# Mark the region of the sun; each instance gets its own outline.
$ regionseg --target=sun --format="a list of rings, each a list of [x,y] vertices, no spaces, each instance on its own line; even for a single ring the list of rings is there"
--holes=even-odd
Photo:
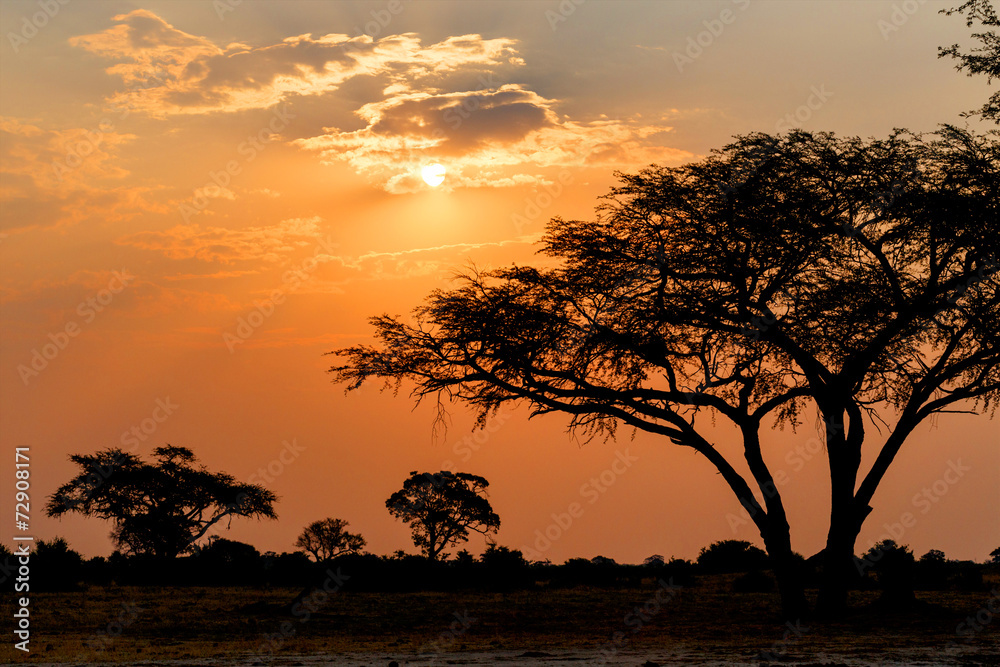
[[[438,163],[436,163],[422,167],[422,177],[425,182],[432,187],[437,187],[444,181],[445,175],[445,170],[444,166]]]

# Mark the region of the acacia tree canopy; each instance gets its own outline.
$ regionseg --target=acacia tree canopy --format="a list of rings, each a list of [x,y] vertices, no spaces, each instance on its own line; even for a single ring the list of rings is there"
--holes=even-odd
[[[434,473],[420,473],[413,471],[400,490],[393,493],[385,503],[391,515],[410,525],[414,544],[421,549],[429,560],[435,560],[448,548],[468,539],[470,530],[486,535],[499,530],[500,520],[485,496],[489,483],[485,478],[467,473],[446,471]]]
[[[1000,78],[1000,35],[991,30],[973,33],[972,37],[980,43],[978,47],[964,54],[957,43],[947,47],[939,47],[939,57],[949,56],[957,60],[956,70],[966,72],[968,76],[986,74],[988,83]],[[1000,27],[1000,20],[990,0],[968,0],[956,8],[940,11],[948,16],[956,13],[965,14],[967,27],[973,27],[977,22],[984,27]],[[996,91],[976,113],[985,118],[1000,124],[1000,91]]]
[[[840,139],[829,133],[749,134],[701,161],[674,168],[652,166],[634,174],[622,174],[593,221],[551,219],[540,252],[562,261],[554,270],[520,267],[467,275],[456,289],[433,291],[411,326],[385,314],[372,320],[379,343],[336,350],[347,361],[330,369],[335,380],[353,390],[370,378],[415,382],[414,396],[443,395],[474,407],[483,421],[507,402],[527,402],[535,415],[562,411],[584,435],[613,435],[620,424],[646,431],[701,453],[721,474],[757,526],[775,566],[787,614],[801,613],[806,603],[796,571],[784,506],[766,459],[761,425],[798,424],[807,405],[816,409],[824,423],[831,481],[831,519],[824,559],[821,605],[833,614],[844,606],[856,539],[878,485],[908,435],[933,413],[992,409],[1000,395],[998,264],[1000,260],[1000,149],[996,138],[946,126],[930,137],[899,130],[883,140]],[[741,475],[707,436],[706,415],[725,417],[739,429],[751,478]],[[860,470],[867,420],[889,430],[868,471]]]
[[[339,519],[328,518],[313,522],[306,527],[294,543],[297,548],[312,555],[318,563],[346,553],[354,553],[364,548],[366,541],[360,534],[349,533],[346,529],[349,522]]]
[[[70,460],[81,468],[80,474],[61,486],[50,498],[45,510],[49,516],[59,517],[70,511],[111,521],[115,524],[110,536],[123,552],[171,558],[185,552],[214,525],[223,519],[237,516],[276,519],[273,505],[277,499],[274,493],[261,486],[239,482],[229,474],[209,471],[203,466],[195,467],[196,457],[190,449],[167,445],[153,449],[154,463],[148,463],[118,448],[111,448],[89,455],[71,455]]]

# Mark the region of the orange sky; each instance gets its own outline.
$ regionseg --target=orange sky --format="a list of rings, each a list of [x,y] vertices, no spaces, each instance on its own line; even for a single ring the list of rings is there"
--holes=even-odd
[[[583,446],[565,435],[566,419],[553,415],[528,422],[522,408],[475,434],[468,411],[454,405],[450,431],[434,440],[431,408],[369,388],[345,397],[324,372],[333,362],[329,349],[370,340],[369,315],[405,314],[461,267],[533,262],[534,243],[549,216],[588,218],[615,171],[696,160],[738,133],[802,128],[882,137],[898,126],[926,132],[981,104],[990,90],[936,57],[936,46],[966,40],[964,21],[936,13],[952,3],[830,2],[431,2],[41,2],[0,2],[0,159],[2,347],[0,351],[0,439],[4,451],[31,446],[35,533],[40,539],[62,535],[87,556],[111,553],[108,523],[76,517],[51,522],[39,512],[46,496],[75,473],[67,455],[127,444],[142,456],[163,442],[192,448],[207,466],[267,484],[280,498],[277,523],[235,522],[226,535],[265,550],[288,551],[304,524],[328,516],[346,519],[376,554],[412,548],[407,528],[390,518],[383,503],[411,471],[453,468],[485,476],[503,525],[497,541],[553,560],[600,555],[631,563],[655,553],[690,558],[711,541],[733,537],[761,542],[720,477],[696,454],[645,435]],[[983,560],[1000,542],[996,424],[984,417],[946,416],[914,435],[887,476],[857,546],[863,551],[909,512],[917,521],[895,536],[919,554],[936,547],[952,557]],[[794,548],[809,555],[821,548],[827,524],[826,464],[811,421],[796,432],[775,432],[766,446],[772,468],[784,471]],[[432,189],[419,176],[430,162],[445,165],[445,183]],[[550,526],[574,502],[584,510],[566,529]],[[3,471],[3,515],[12,513],[10,475]],[[720,428],[719,447],[738,457],[737,441]],[[535,544],[547,528],[556,540]]]

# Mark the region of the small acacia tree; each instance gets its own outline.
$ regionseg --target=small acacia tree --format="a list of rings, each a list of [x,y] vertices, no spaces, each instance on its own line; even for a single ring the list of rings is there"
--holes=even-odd
[[[882,479],[913,430],[941,412],[993,412],[1000,390],[1000,142],[947,125],[932,138],[899,131],[882,140],[842,139],[828,133],[751,134],[740,138],[705,160],[674,168],[652,166],[636,174],[622,174],[593,221],[552,219],[540,250],[560,262],[555,268],[516,267],[464,276],[456,289],[433,292],[412,326],[388,315],[372,318],[379,344],[337,350],[347,361],[330,369],[335,379],[353,390],[370,378],[414,382],[416,397],[444,396],[473,406],[481,421],[511,402],[527,402],[535,415],[562,412],[583,435],[613,435],[621,424],[662,437],[664,443],[691,448],[719,473],[759,530],[776,574],[786,616],[795,619],[809,613],[783,499],[772,475],[766,427],[802,423],[803,410],[815,411],[822,423],[830,478],[828,534],[822,556],[820,607],[826,616],[843,613],[854,566],[854,545]],[[740,473],[712,439],[712,425],[721,416],[735,427],[750,477]],[[865,444],[875,447],[867,470],[861,468]],[[883,432],[874,443],[866,436],[872,423]]]
[[[74,455],[69,458],[82,469],[77,476],[59,488],[49,499],[45,512],[52,517],[60,517],[69,512],[110,520],[115,524],[110,537],[124,553],[152,555],[163,558],[171,558],[188,551],[213,525],[236,516],[275,519],[273,505],[278,498],[262,486],[238,482],[232,475],[195,466],[196,458],[191,449],[166,445],[153,450],[154,463],[146,463],[133,454],[114,447],[91,455]]]
[[[400,490],[392,494],[386,502],[390,514],[411,526],[413,542],[429,560],[437,560],[447,548],[467,540],[471,531],[486,535],[499,530],[500,520],[485,496],[489,483],[485,478],[467,473],[446,471],[434,473],[420,473],[413,471]]]
[[[339,519],[328,518],[321,520],[315,521],[308,525],[297,539],[295,543],[296,548],[309,554],[318,562],[328,560],[343,554],[358,552],[366,546],[366,540],[359,534],[350,533],[346,529],[349,522]]]

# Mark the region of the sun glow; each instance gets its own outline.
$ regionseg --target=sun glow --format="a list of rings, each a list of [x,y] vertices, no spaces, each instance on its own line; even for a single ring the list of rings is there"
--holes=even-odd
[[[444,181],[445,175],[445,169],[443,165],[436,163],[422,167],[422,177],[425,182],[432,187],[437,187]]]

